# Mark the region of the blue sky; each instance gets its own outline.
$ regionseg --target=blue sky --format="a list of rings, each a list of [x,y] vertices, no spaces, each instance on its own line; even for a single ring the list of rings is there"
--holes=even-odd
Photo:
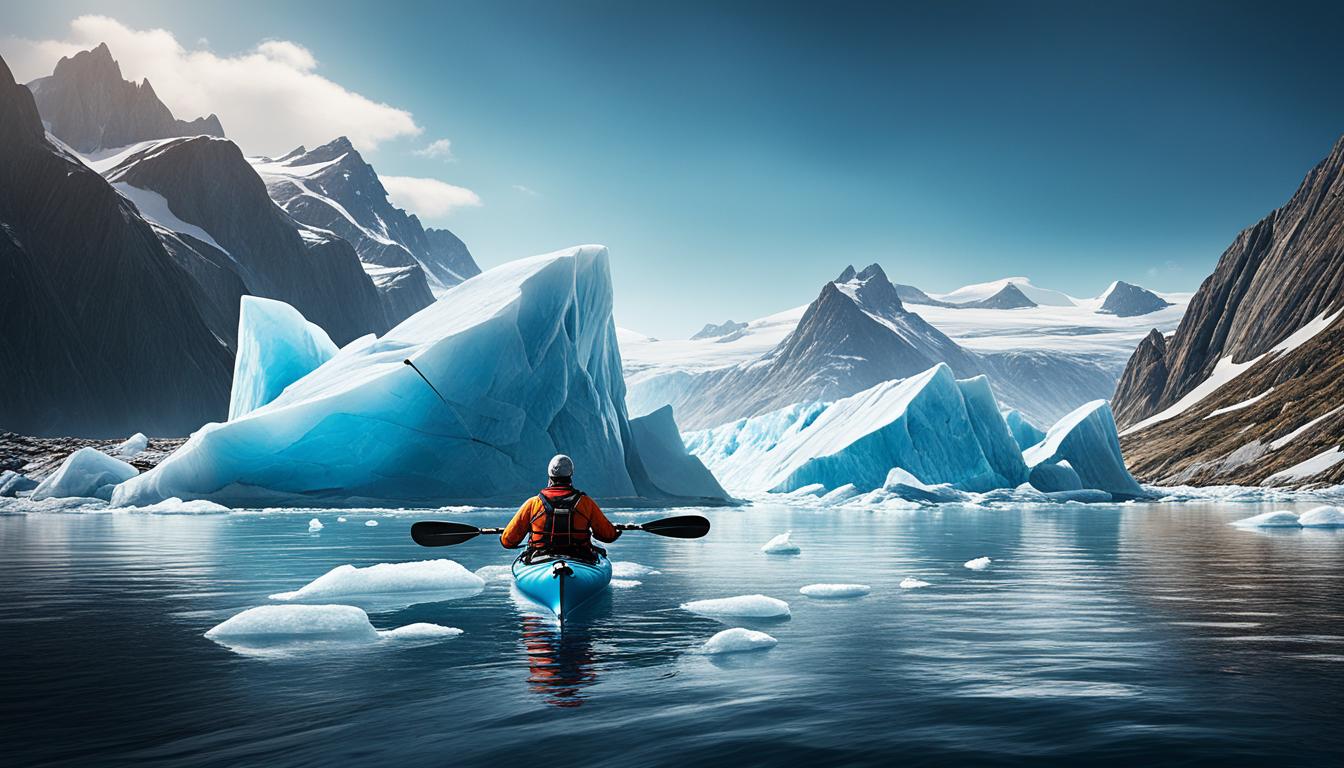
[[[432,221],[462,235],[483,267],[573,244],[599,241],[612,249],[618,323],[658,336],[685,336],[709,321],[749,319],[809,301],[847,263],[881,262],[893,279],[937,291],[1017,273],[1076,295],[1095,295],[1116,277],[1161,290],[1194,290],[1238,231],[1283,202],[1344,130],[1342,11],[1326,5],[1233,3],[982,3],[872,4],[539,2],[198,4],[52,1],[7,9],[5,35],[33,40],[68,39],[71,19],[94,12],[136,29],[165,28],[185,48],[234,56],[269,40],[291,41],[313,54],[316,73],[350,91],[413,115],[418,132],[386,137],[364,154],[383,175],[438,178],[477,193],[481,206],[456,208]],[[439,138],[451,141],[452,159],[415,154]]]

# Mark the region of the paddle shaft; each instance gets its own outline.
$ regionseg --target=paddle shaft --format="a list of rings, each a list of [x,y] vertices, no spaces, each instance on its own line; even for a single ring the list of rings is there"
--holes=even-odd
[[[413,524],[411,533],[414,540],[423,546],[446,546],[463,543],[481,535],[497,535],[503,532],[503,528],[479,528],[463,523],[423,521]],[[652,521],[642,524],[624,523],[614,525],[620,531],[637,530],[674,538],[699,538],[708,533],[710,525],[708,520],[697,516],[684,516]]]

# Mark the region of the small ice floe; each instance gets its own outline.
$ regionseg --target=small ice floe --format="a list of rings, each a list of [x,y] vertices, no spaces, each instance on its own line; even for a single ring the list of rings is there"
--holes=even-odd
[[[339,523],[343,523],[347,522],[347,518],[342,516],[341,516],[337,518],[337,522]]]
[[[1298,519],[1299,524],[1304,527],[1344,527],[1344,511],[1337,507],[1328,505],[1314,508],[1300,515]]]
[[[964,563],[965,568],[978,571],[985,570],[991,565],[992,561],[990,557],[978,557]]]
[[[766,633],[738,627],[724,630],[716,634],[703,644],[699,652],[707,655],[766,650],[777,645],[778,640]]]
[[[1291,527],[1300,527],[1299,516],[1291,511],[1281,510],[1261,514],[1231,522],[1231,525],[1248,528]]]
[[[383,631],[374,628],[364,610],[349,605],[266,605],[245,610],[205,632],[205,637],[237,652],[249,655],[286,655],[322,648],[371,645],[383,640],[426,640],[447,638],[461,634],[461,629],[421,623]]]
[[[361,568],[348,564],[336,567],[298,590],[269,595],[272,600],[291,601],[326,600],[338,598],[416,594],[467,596],[478,593],[484,588],[484,581],[452,559],[397,563],[384,563]]]
[[[318,518],[312,518],[308,523],[308,532],[313,533],[321,531],[324,527],[324,526]]]
[[[900,589],[913,589],[931,586],[931,583],[912,577],[905,577],[899,584]]]
[[[804,586],[799,590],[801,594],[812,598],[827,599],[835,599],[859,597],[869,594],[872,586],[860,584],[830,583],[818,583]]]
[[[148,437],[142,433],[137,433],[121,443],[114,449],[114,453],[118,456],[127,457],[134,457],[146,449],[148,445]]]
[[[801,550],[797,545],[790,541],[791,531],[787,531],[774,537],[761,547],[760,551],[766,554],[786,555],[799,554]]]
[[[175,496],[147,506],[123,508],[125,512],[165,515],[187,515],[226,514],[231,511],[228,507],[203,499],[185,501]]]
[[[612,566],[613,578],[631,578],[642,577],[652,575],[658,575],[662,572],[652,568],[635,562],[627,561],[613,561]]]
[[[727,616],[753,618],[786,618],[792,616],[787,602],[778,599],[758,594],[725,598],[698,600],[681,604],[680,609],[711,617]]]
[[[486,583],[499,581],[500,582],[513,581],[512,568],[508,565],[487,565],[475,570],[474,574]]]
[[[642,582],[637,580],[625,579],[619,579],[613,578],[610,582],[610,587],[617,589],[627,589],[640,586]]]
[[[55,472],[39,483],[33,491],[31,497],[35,501],[50,498],[88,497],[110,500],[113,488],[118,484],[138,475],[138,470],[131,465],[107,455],[91,447],[84,447],[70,454]]]
[[[370,527],[375,527],[379,525],[378,520],[369,520],[364,523],[365,526]]]
[[[455,637],[463,634],[463,629],[430,623],[419,622],[388,630],[379,630],[378,634],[382,639],[391,640],[419,640]]]

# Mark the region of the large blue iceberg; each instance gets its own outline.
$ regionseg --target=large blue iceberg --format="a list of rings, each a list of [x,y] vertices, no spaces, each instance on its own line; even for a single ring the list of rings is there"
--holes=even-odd
[[[940,364],[916,376],[885,382],[848,398],[829,403],[804,403],[684,436],[688,449],[711,469],[729,491],[740,494],[801,492],[843,499],[889,497],[932,503],[967,499],[967,494],[1013,489],[1030,482],[1029,493],[1089,492],[1087,498],[1136,497],[1144,492],[1125,469],[1109,408],[1103,400],[1091,403],[1066,416],[1046,434],[1012,414],[1002,414],[984,376],[958,381],[948,366]],[[1036,443],[1023,451],[1021,442],[1040,436]]]
[[[234,368],[228,419],[234,420],[274,400],[286,387],[314,370],[335,355],[338,349],[322,328],[306,320],[299,311],[282,301],[246,295],[240,301],[237,351]]]
[[[168,498],[205,498],[235,506],[263,504],[353,505],[366,503],[415,505],[516,503],[544,483],[547,460],[564,451],[576,460],[576,485],[607,501],[723,501],[714,481],[693,458],[665,468],[674,447],[661,424],[633,431],[624,406],[625,391],[612,314],[612,288],[606,248],[584,246],[506,264],[462,283],[381,337],[357,338],[268,401],[224,423],[206,425],[158,467],[117,487],[113,501],[119,505],[144,505]],[[283,351],[312,336],[301,316],[267,312],[266,321],[288,324],[257,369],[244,369],[266,394],[288,375],[274,378],[263,367],[305,368],[312,360],[307,349],[288,358]],[[408,358],[429,381],[404,363]]]

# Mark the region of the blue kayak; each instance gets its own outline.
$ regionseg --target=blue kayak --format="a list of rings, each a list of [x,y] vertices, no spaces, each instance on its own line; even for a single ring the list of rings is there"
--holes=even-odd
[[[610,561],[600,554],[595,563],[559,556],[537,557],[530,563],[524,563],[521,557],[513,562],[512,571],[517,589],[530,600],[551,610],[562,623],[578,608],[605,590],[613,577]]]

